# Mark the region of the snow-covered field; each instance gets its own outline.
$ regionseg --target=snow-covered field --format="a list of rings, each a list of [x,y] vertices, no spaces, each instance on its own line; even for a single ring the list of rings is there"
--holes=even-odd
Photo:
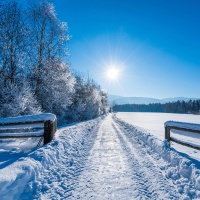
[[[116,112],[116,117],[128,123],[141,128],[159,140],[163,142],[165,135],[164,123],[167,121],[176,121],[183,122],[200,124],[200,115],[184,114],[175,114],[161,113],[129,112],[118,112],[117,114]],[[200,147],[200,134],[194,133],[183,132],[183,131],[172,130],[171,133],[171,137],[172,137],[178,140],[191,144],[193,144]],[[179,151],[183,153],[185,153],[194,158],[200,160],[200,151],[187,147],[171,142],[171,147],[172,147]]]
[[[139,120],[137,125],[129,123],[119,117],[120,113],[110,115],[83,122],[72,124],[58,128],[53,141],[39,148],[32,149],[32,152],[20,152],[15,149],[11,151],[1,152],[0,175],[0,199],[7,199],[11,200],[24,199],[119,199],[196,199],[200,198],[200,162],[168,146],[166,141],[158,137],[158,132],[151,134],[156,131],[147,127],[138,126],[143,121]],[[181,121],[179,120],[170,118],[170,120]],[[164,124],[162,124],[163,132],[164,135]],[[3,163],[3,158],[8,159]]]

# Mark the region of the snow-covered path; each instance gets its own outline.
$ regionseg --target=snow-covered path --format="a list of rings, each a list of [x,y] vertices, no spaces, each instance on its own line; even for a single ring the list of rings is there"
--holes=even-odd
[[[112,113],[107,116],[59,128],[53,141],[46,145],[30,153],[24,154],[18,159],[16,157],[12,164],[8,165],[4,164],[0,165],[0,199],[16,199],[54,199],[116,199],[180,199],[184,197],[182,192],[183,188],[191,188],[192,195],[195,196],[194,190],[194,186],[188,183],[189,179],[183,179],[179,184],[179,190],[171,179],[166,177],[166,168],[168,171],[167,176],[176,174],[172,177],[179,179],[179,175],[175,173],[177,168],[174,164],[178,162],[173,162],[174,169],[157,154],[150,151],[134,138],[132,133],[127,131],[125,125],[112,118]],[[192,173],[185,168],[185,160],[180,171],[180,176],[187,176]],[[200,180],[198,185],[197,181],[196,187],[200,186]],[[189,194],[190,190],[184,190]]]
[[[152,159],[129,134],[124,131],[120,130],[119,125],[115,123],[109,114],[100,125],[94,145],[89,154],[89,157],[82,173],[79,178],[79,182],[70,199],[178,199],[181,197],[177,194],[176,190],[169,180],[165,178],[160,169],[156,167]]]

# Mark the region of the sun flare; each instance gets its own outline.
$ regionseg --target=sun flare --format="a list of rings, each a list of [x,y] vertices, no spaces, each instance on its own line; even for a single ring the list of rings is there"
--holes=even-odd
[[[111,80],[116,80],[118,78],[119,74],[119,70],[115,67],[110,67],[107,71],[107,77]]]

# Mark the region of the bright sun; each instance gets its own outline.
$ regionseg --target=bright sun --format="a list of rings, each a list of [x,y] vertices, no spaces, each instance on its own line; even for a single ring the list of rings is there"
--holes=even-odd
[[[119,74],[119,70],[115,67],[112,67],[108,69],[107,72],[107,77],[111,80],[116,80],[118,78]]]

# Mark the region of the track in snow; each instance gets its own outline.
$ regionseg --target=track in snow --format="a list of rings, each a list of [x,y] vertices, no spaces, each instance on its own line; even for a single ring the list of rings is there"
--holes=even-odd
[[[59,128],[55,139],[50,143],[20,159],[4,169],[0,170],[0,191],[1,199],[49,199],[53,200],[62,199],[112,199],[116,200],[129,199],[180,199],[180,193],[177,193],[173,183],[162,174],[162,170],[158,167],[156,162],[160,162],[147,153],[147,149],[141,147],[139,143],[120,125],[114,121],[111,114],[110,114],[103,119],[100,117],[96,119],[83,122],[73,125]],[[7,172],[12,171],[10,175]]]
[[[163,175],[161,171],[154,163],[152,158],[146,153],[145,149],[140,148],[140,146],[131,135],[121,129],[118,124],[113,121],[111,114],[104,119],[99,128],[92,148],[88,155],[88,158],[83,170],[79,177],[79,180],[75,188],[70,196],[70,199],[179,199],[180,197],[172,183]]]

